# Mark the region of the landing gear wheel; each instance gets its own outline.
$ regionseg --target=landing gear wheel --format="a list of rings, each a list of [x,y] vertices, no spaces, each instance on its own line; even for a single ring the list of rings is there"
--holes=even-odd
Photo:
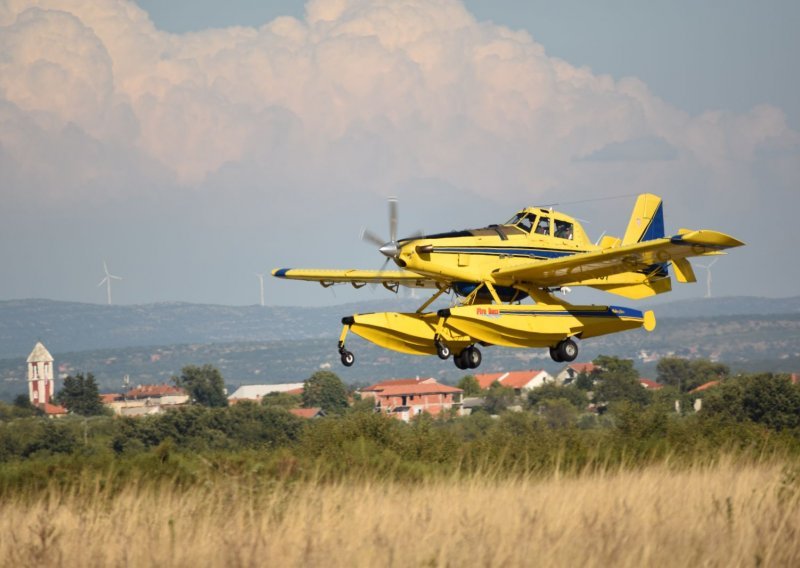
[[[465,350],[465,357],[467,364],[470,369],[474,369],[478,367],[481,363],[482,359],[482,355],[480,351],[477,347],[471,346]]]
[[[563,362],[572,362],[577,358],[578,354],[578,346],[573,340],[568,338],[559,343],[557,347],[558,354]]]
[[[340,353],[341,357],[341,361],[344,366],[349,367],[354,364],[354,357],[353,353],[343,349]]]
[[[437,342],[436,345],[437,354],[440,359],[445,360],[449,358],[451,354],[451,351],[447,345]]]
[[[468,350],[465,349],[453,357],[454,365],[459,369],[464,370],[469,368],[469,363],[466,355]]]
[[[550,355],[553,361],[560,363],[565,361],[561,358],[561,357],[558,351],[558,346],[554,347],[550,347],[549,350]]]

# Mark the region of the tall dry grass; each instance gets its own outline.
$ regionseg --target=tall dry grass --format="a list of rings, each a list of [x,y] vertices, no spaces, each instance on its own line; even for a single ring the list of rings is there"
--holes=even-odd
[[[69,491],[53,488],[39,498],[8,499],[0,505],[0,562],[6,566],[637,566],[800,566],[800,499],[798,471],[780,463],[744,464],[725,459],[715,465],[676,470],[664,465],[635,470],[512,480],[485,476],[411,484],[369,481],[334,483],[285,483],[235,480],[188,490],[173,489],[169,484],[153,485],[132,483],[113,495],[103,488],[102,478]]]

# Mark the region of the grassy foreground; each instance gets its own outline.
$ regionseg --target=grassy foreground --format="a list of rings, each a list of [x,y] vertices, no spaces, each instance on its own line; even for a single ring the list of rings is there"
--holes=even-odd
[[[8,566],[605,566],[800,566],[800,469],[777,462],[754,464],[725,459],[708,466],[673,468],[668,464],[565,476],[556,472],[536,478],[495,478],[487,474],[415,483],[363,481],[283,483],[272,480],[234,479],[179,489],[168,482],[130,482],[121,490],[104,489],[102,477],[69,489],[50,488],[41,497],[4,498],[0,520],[0,556]]]

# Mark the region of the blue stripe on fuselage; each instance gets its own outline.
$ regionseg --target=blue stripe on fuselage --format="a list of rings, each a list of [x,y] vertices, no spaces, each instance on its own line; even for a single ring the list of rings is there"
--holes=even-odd
[[[438,247],[434,246],[433,252],[447,254],[473,254],[502,256],[517,256],[539,258],[559,258],[573,255],[577,253],[586,251],[559,251],[547,249],[534,248],[482,247]]]

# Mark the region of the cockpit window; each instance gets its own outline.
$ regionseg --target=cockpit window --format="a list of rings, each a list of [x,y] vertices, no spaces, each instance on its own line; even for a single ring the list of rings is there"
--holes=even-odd
[[[573,224],[565,221],[555,220],[555,237],[571,240],[573,237]]]
[[[525,212],[524,211],[516,214],[504,224],[507,225],[515,225],[525,216]]]
[[[532,213],[525,213],[524,211],[517,214],[505,224],[508,225],[514,225],[520,229],[524,230],[526,232],[530,233],[533,228],[535,224],[536,219],[536,215]]]
[[[543,235],[550,235],[550,219],[547,217],[540,217],[538,223],[536,227],[535,233]]]
[[[528,214],[523,218],[521,219],[517,226],[530,234],[530,232],[535,224],[536,216],[532,214]]]

